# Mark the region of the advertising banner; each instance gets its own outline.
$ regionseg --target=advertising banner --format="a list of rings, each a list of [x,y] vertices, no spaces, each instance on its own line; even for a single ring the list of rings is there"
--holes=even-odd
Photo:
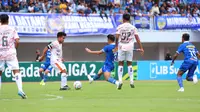
[[[171,62],[169,61],[138,61],[137,66],[138,64],[138,80],[176,80],[178,70],[181,65],[183,61],[175,61],[175,64],[172,66],[170,66]],[[200,67],[198,66],[195,72],[196,76],[197,74],[200,79]],[[186,72],[183,76],[184,80],[186,78],[186,74],[187,74]]]
[[[136,28],[141,29],[150,29],[150,17],[146,16],[141,16],[143,17],[137,16],[136,15],[133,19],[133,17],[131,18],[131,22],[134,26],[135,25]],[[121,24],[122,24],[123,20],[122,15],[116,15],[115,17],[114,15],[115,21],[117,26]]]
[[[37,14],[21,13],[23,14],[15,13],[8,13],[9,17],[9,25],[14,27],[21,37],[22,36],[56,36],[57,31],[64,31],[70,36],[97,35],[101,35],[101,34],[105,35],[107,34],[114,33],[116,27],[115,22],[112,16],[109,16],[108,19],[104,17],[102,18],[98,15],[83,16],[77,15],[73,15],[53,14]]]
[[[176,29],[189,29],[193,30],[194,29],[200,28],[200,18],[198,17],[191,17],[175,16],[156,16],[155,19],[155,29],[158,30]]]

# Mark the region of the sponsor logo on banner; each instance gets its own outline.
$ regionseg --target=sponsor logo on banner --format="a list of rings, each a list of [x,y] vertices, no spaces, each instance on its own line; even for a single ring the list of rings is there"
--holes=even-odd
[[[191,17],[175,16],[156,16],[155,19],[156,26],[156,30],[169,29],[195,29],[200,27],[200,18],[198,17]]]
[[[138,80],[176,80],[177,75],[180,65],[181,67],[182,61],[176,61],[174,65],[175,66],[170,66],[170,63],[172,62],[166,61],[138,61],[137,66],[138,64]],[[195,71],[195,75],[196,73],[200,79],[200,67],[198,66]],[[183,78],[185,78],[187,73],[187,71],[183,76]]]
[[[162,17],[158,17],[156,24],[157,24],[159,30],[163,29],[166,25],[167,24],[165,19]]]

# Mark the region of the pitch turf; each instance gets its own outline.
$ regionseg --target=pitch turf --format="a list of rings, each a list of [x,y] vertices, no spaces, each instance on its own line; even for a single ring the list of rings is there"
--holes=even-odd
[[[0,112],[200,112],[200,84],[194,85],[188,82],[184,82],[185,86],[185,93],[179,93],[176,91],[178,88],[176,81],[136,81],[136,88],[131,89],[128,82],[125,82],[122,90],[116,90],[115,84],[114,86],[106,82],[95,82],[92,84],[88,84],[88,82],[83,82],[83,86],[82,90],[75,90],[73,89],[69,91],[58,91],[60,83],[56,82],[50,82],[45,86],[41,86],[37,83],[24,83],[24,90],[28,96],[28,99],[24,100],[20,99],[17,95],[17,91],[15,83],[4,83],[0,95]],[[72,81],[68,83],[72,88]]]

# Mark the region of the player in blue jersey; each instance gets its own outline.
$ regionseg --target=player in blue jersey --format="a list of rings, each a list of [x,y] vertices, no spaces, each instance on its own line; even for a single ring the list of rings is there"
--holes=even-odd
[[[108,41],[108,45],[105,46],[102,50],[96,51],[91,51],[90,49],[86,48],[84,49],[89,53],[93,54],[97,54],[97,55],[105,53],[106,55],[106,59],[103,66],[99,71],[98,74],[97,74],[92,78],[89,74],[88,77],[90,83],[91,83],[95,80],[97,80],[102,76],[100,75],[104,74],[105,79],[109,82],[116,85],[117,87],[117,89],[121,89],[122,84],[121,84],[113,78],[111,77],[110,76],[112,70],[113,72],[114,68],[114,60],[115,56],[114,55],[113,50],[115,47],[115,39],[114,35],[111,35],[111,34],[107,36]]]
[[[171,65],[173,65],[175,60],[181,52],[182,54],[183,52],[185,59],[184,57],[184,61],[179,69],[179,70],[177,74],[177,80],[180,87],[179,92],[184,92],[184,88],[183,83],[182,76],[187,70],[188,72],[186,78],[187,81],[192,81],[196,84],[198,81],[197,75],[194,74],[195,71],[197,67],[198,63],[198,56],[200,59],[200,55],[197,49],[193,44],[189,42],[190,37],[189,34],[185,33],[182,36],[182,43],[179,47],[175,54],[171,63]]]
[[[44,63],[42,64],[41,65],[40,69],[39,70],[40,76],[42,80],[41,79],[40,85],[45,85],[46,79],[47,81],[48,73],[51,72],[52,68],[51,64],[50,66],[50,62],[51,52],[49,48],[48,51],[46,53],[46,59]]]

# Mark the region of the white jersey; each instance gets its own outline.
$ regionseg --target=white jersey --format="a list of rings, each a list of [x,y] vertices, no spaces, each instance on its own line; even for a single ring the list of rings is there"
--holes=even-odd
[[[138,32],[136,27],[129,23],[124,23],[118,26],[116,34],[117,34],[121,35],[119,37],[119,49],[124,51],[128,51],[133,50],[134,46],[134,39],[135,35],[138,35]]]
[[[62,57],[63,59],[62,54],[62,44],[60,44],[57,40],[48,45],[48,47],[51,51],[51,62],[54,62],[52,63],[57,62],[62,62]]]
[[[15,29],[7,25],[1,25],[0,28],[0,60],[12,60],[17,55],[15,45],[15,39],[18,39],[19,37]]]

